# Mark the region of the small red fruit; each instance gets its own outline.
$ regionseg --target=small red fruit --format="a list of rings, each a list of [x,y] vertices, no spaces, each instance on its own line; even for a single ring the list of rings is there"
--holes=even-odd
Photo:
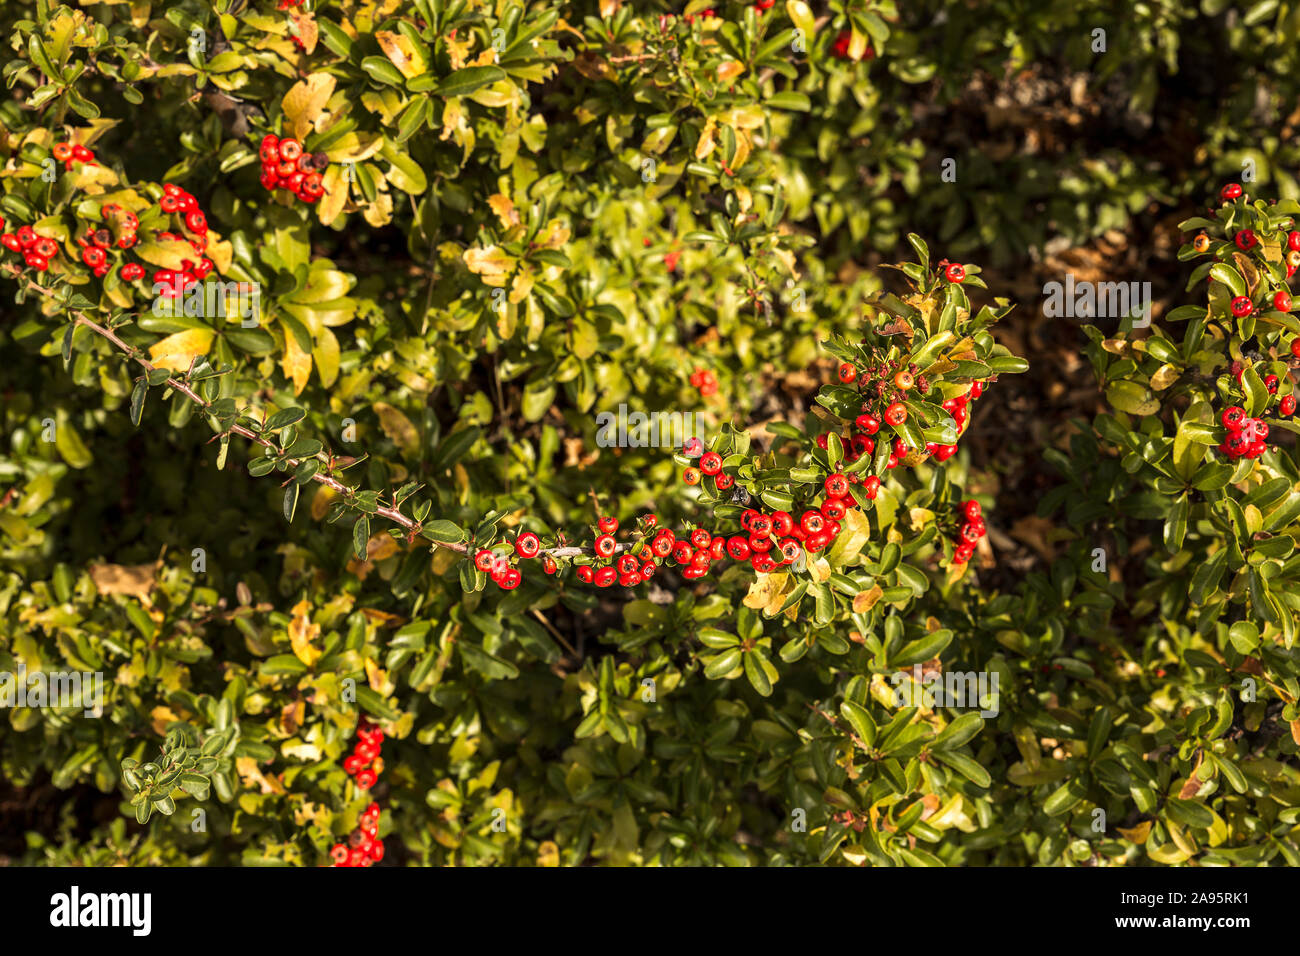
[[[880,421],[873,416],[865,413],[858,416],[855,420],[855,424],[858,429],[868,435],[875,435],[878,431],[880,427]]]
[[[135,281],[143,277],[145,273],[144,268],[136,263],[128,263],[123,265],[119,273],[120,277],[125,281]]]
[[[1236,317],[1244,317],[1250,314],[1253,309],[1253,304],[1250,298],[1246,296],[1237,296],[1232,299],[1230,306],[1232,314]]]
[[[1221,188],[1221,198],[1226,201],[1231,201],[1237,199],[1244,193],[1241,185],[1236,183],[1230,183]]]
[[[599,518],[597,524],[600,531],[605,534],[612,534],[618,530],[619,523],[617,518],[610,516],[604,516]]]
[[[1279,407],[1280,414],[1283,416],[1288,416],[1292,415],[1296,407],[1296,400],[1294,395],[1286,395],[1280,400]]]
[[[722,457],[715,452],[707,452],[700,458],[700,469],[704,474],[712,476],[718,474],[722,467]]]
[[[948,281],[954,283],[961,283],[964,279],[966,275],[966,271],[962,265],[958,263],[951,263],[946,267],[945,276]]]
[[[1292,306],[1292,298],[1286,290],[1279,290],[1275,295],[1273,299],[1274,310],[1281,312],[1290,313]]]
[[[885,411],[884,416],[886,423],[893,427],[897,427],[906,422],[907,418],[907,410],[902,403],[896,402],[888,406]]]
[[[856,380],[858,372],[855,366],[847,362],[840,365],[838,371],[838,376],[840,381],[845,384],[851,384]]]
[[[300,143],[296,139],[288,138],[280,141],[279,146],[279,155],[282,162],[293,163],[302,155],[302,148]]]
[[[613,556],[616,550],[616,543],[614,538],[608,534],[602,534],[595,539],[594,546],[596,553],[603,558],[609,558]]]
[[[1248,251],[1255,246],[1257,239],[1256,234],[1250,229],[1242,229],[1237,232],[1234,238],[1234,242],[1241,251]]]
[[[697,485],[700,481],[700,474],[699,470],[693,467],[687,467],[682,474],[682,479],[686,485]]]
[[[849,482],[845,475],[838,473],[833,473],[824,481],[824,487],[827,495],[833,498],[845,498],[849,493]]]
[[[1236,406],[1230,406],[1221,413],[1221,423],[1227,428],[1232,431],[1238,431],[1242,429],[1246,420],[1246,414],[1243,408]]]
[[[826,527],[826,521],[823,515],[818,511],[809,510],[804,512],[800,519],[800,525],[805,534],[812,535],[820,533]]]
[[[524,532],[516,538],[515,549],[519,557],[528,559],[536,557],[541,551],[540,541],[537,535],[532,532]]]
[[[591,583],[594,576],[594,570],[588,565],[580,565],[577,569],[576,573],[579,580],[585,583]]]

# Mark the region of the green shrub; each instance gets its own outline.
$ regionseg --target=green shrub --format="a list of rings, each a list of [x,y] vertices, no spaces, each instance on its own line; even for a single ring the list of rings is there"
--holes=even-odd
[[[1281,112],[1294,102],[1294,10],[1148,3],[1120,28],[1106,4],[801,3],[707,4],[392,2],[51,5],[6,4],[0,217],[19,250],[0,250],[0,271],[14,303],[0,327],[5,362],[0,520],[0,671],[102,673],[102,713],[79,706],[6,706],[0,776],[24,796],[48,780],[70,794],[59,823],[2,850],[27,863],[323,865],[350,833],[375,832],[396,864],[1294,864],[1300,693],[1294,644],[1300,483],[1288,414],[1297,320],[1273,305],[1299,204]],[[1186,224],[1191,292],[1212,275],[1206,304],[1171,309],[1149,328],[1087,329],[1087,357],[1112,412],[1064,423],[1050,448],[1011,440],[992,462],[958,444],[968,427],[996,435],[1020,374],[1047,379],[1051,365],[997,337],[1017,316],[991,268],[1023,269],[1054,236],[1081,243],[1112,229],[1144,230],[1153,200],[1185,209],[1250,160],[1262,186]],[[728,557],[697,576],[664,559],[648,582],[605,588],[582,582],[604,515],[643,564],[659,528],[741,537],[747,508],[798,515],[827,503],[830,474],[849,480],[839,535],[779,568]],[[1045,555],[1013,579],[981,532],[1024,505],[999,494],[999,477],[1041,459],[1060,473],[1036,504]],[[688,450],[603,443],[601,412],[695,412],[723,473],[685,485]],[[292,196],[261,164],[264,136],[298,138],[321,185]],[[177,271],[259,294],[257,322],[186,294],[155,301]],[[1234,404],[1271,428],[1263,454],[1229,460],[1220,412]],[[520,583],[473,565],[483,549],[505,560],[525,534],[537,535],[557,573],[520,557]],[[1037,145],[997,139],[996,97],[1010,90]],[[1087,75],[1088,139],[1063,138],[1065,90]],[[1130,131],[1158,123],[1198,132],[1154,154]],[[120,818],[81,830],[76,794],[112,804]],[[1236,69],[1197,74],[1211,91],[1172,92],[1227,50]],[[21,249],[22,226],[55,250]],[[1260,240],[1244,252],[1231,242],[1245,226]],[[938,678],[961,699],[925,697]]]

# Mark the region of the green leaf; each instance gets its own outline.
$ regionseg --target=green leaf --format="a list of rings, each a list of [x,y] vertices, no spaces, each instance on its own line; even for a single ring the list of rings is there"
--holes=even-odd
[[[353,526],[353,534],[354,554],[358,560],[365,560],[367,553],[367,544],[370,536],[368,515],[361,515]]]
[[[421,533],[432,540],[439,543],[458,543],[467,539],[468,535],[460,526],[448,520],[439,519],[422,525]]]
[[[456,71],[441,80],[433,90],[443,97],[463,96],[472,93],[481,88],[507,78],[506,72],[498,66],[470,66]]]

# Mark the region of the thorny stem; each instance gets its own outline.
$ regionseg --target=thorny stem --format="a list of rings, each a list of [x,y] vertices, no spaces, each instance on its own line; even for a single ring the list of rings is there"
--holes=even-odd
[[[139,350],[127,344],[111,330],[96,323],[77,310],[70,310],[77,324],[93,331],[138,364],[148,373],[156,367],[141,355]],[[407,541],[411,543],[421,530],[422,523],[394,508],[379,505],[374,513],[391,521],[405,529]],[[181,394],[206,411],[211,404],[201,397],[185,382],[169,377],[165,384]],[[227,430],[263,447],[278,450],[276,443],[249,429],[236,423]],[[569,558],[594,554],[594,549],[571,546],[545,549],[540,552],[555,558]],[[27,287],[50,299],[58,298],[54,292],[33,281],[14,265],[5,265],[6,269],[17,279],[26,283]],[[353,489],[327,474],[318,471],[311,479],[346,497],[354,493]],[[435,542],[437,546],[468,555],[469,545],[463,542]],[[621,553],[631,549],[632,545],[618,544],[615,553]],[[323,464],[329,465],[329,458],[321,453],[316,456]],[[286,459],[291,469],[299,464],[299,459]]]

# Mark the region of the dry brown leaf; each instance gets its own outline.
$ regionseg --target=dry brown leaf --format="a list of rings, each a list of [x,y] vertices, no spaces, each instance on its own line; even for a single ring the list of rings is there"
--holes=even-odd
[[[160,562],[130,566],[110,564],[93,564],[89,566],[88,571],[100,595],[110,595],[119,594],[133,596],[146,603],[148,597],[155,585],[157,572],[161,566]]]

